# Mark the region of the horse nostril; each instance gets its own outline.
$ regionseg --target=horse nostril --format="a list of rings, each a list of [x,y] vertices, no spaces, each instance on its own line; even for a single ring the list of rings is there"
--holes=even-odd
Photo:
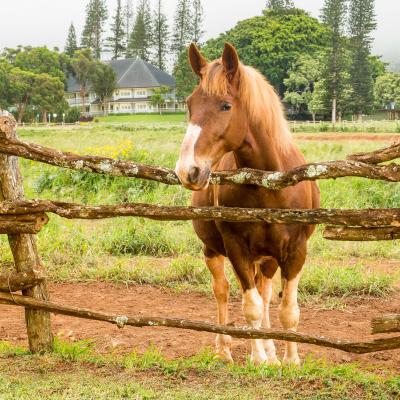
[[[200,168],[194,166],[189,169],[188,177],[190,182],[190,183],[194,184],[197,183],[200,173]]]

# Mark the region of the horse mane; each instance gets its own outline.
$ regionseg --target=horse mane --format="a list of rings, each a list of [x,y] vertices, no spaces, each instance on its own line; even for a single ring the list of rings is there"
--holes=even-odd
[[[275,90],[260,72],[253,68],[240,63],[238,72],[239,90],[238,95],[244,106],[249,116],[250,126],[252,130],[266,134],[281,154],[285,155],[292,148],[293,142],[293,138],[289,129],[281,101]],[[229,91],[229,82],[221,60],[216,60],[206,66],[200,85],[207,94],[217,96],[226,96]]]

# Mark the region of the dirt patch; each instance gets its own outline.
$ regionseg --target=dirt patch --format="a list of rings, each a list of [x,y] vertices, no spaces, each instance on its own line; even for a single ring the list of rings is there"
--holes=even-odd
[[[349,134],[329,133],[324,134],[320,134],[316,135],[310,134],[294,134],[295,139],[299,141],[375,141],[396,142],[400,142],[400,134],[371,134],[365,133]]]
[[[50,286],[52,300],[58,303],[95,309],[101,311],[119,314],[178,317],[216,322],[214,300],[210,297],[197,293],[189,293],[177,294],[170,290],[146,286],[137,286],[129,287],[107,283],[87,283],[83,284],[54,284]],[[127,328],[120,330],[115,326],[99,322],[83,320],[62,316],[53,316],[53,331],[61,337],[73,340],[84,339],[93,339],[99,351],[124,353],[136,349],[141,353],[152,343],[158,347],[166,357],[171,358],[192,356],[205,347],[214,345],[214,334],[163,328]],[[370,332],[370,318],[389,313],[398,313],[400,309],[400,294],[396,294],[389,299],[365,299],[347,303],[346,310],[327,310],[302,306],[302,315],[299,330],[308,334],[361,341],[372,339]],[[335,362],[358,362],[364,365],[372,366],[376,369],[390,369],[400,372],[400,351],[386,352],[364,355],[353,355],[331,349],[326,349],[308,345],[300,345],[300,353],[303,358],[310,353],[319,358],[325,358]],[[1,305],[0,319],[0,340],[5,340],[17,344],[27,345],[27,341],[22,308]],[[240,339],[233,339],[233,358],[241,363],[249,353],[250,342]],[[245,324],[242,316],[240,299],[231,300],[230,309],[231,321],[238,326]],[[280,327],[275,305],[271,310],[273,327]],[[278,343],[279,356],[283,354],[283,343]]]

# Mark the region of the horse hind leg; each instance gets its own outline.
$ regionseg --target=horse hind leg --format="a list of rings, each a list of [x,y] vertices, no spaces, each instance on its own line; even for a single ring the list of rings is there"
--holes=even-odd
[[[263,262],[260,265],[260,270],[262,279],[260,279],[259,290],[264,302],[263,313],[262,327],[266,329],[271,329],[270,314],[270,305],[273,293],[273,278],[278,268],[278,264],[275,260],[271,259]],[[275,345],[273,339],[264,339],[264,345],[268,359],[268,364],[273,365],[280,365],[279,359],[277,358]]]
[[[282,299],[279,308],[279,317],[282,325],[285,330],[291,330],[296,331],[299,323],[300,315],[300,311],[297,300],[298,290],[298,286],[301,274],[301,270],[305,260],[305,252],[303,257],[298,257],[286,264],[282,271]],[[291,342],[286,342],[285,348],[284,363],[291,364],[300,365],[300,359],[298,354],[297,343]]]
[[[230,286],[225,274],[224,257],[220,255],[214,255],[208,256],[206,251],[206,264],[212,275],[212,285],[217,305],[218,313],[218,323],[225,326],[228,322],[228,308],[229,292]],[[227,335],[218,334],[216,338],[216,356],[223,361],[232,363],[233,359],[231,353],[231,346],[232,338]]]

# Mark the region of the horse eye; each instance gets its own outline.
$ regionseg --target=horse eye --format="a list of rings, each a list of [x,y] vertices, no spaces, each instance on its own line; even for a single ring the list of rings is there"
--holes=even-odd
[[[232,105],[228,103],[222,103],[221,106],[221,111],[230,111],[232,109]]]

